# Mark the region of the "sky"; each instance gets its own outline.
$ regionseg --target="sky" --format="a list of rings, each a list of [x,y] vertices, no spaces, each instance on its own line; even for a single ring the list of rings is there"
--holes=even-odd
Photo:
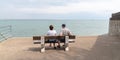
[[[112,13],[115,13],[120,11],[120,0],[0,0],[0,19],[108,19],[110,18]]]

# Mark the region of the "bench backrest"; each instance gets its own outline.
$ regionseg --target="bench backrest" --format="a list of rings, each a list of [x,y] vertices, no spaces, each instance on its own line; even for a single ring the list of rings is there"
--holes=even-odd
[[[41,40],[41,36],[33,36],[33,40]]]
[[[65,36],[44,36],[45,41],[46,40],[51,39],[58,39],[65,38]],[[41,36],[33,36],[33,40],[41,40]],[[71,35],[70,37],[69,35],[69,39],[75,39],[75,35]]]
[[[44,36],[45,42],[45,43],[49,43],[50,42],[47,40],[52,39],[60,40],[61,38],[64,39],[66,37],[64,36]],[[34,44],[40,44],[41,42],[41,40],[42,36],[33,36]],[[71,35],[70,37],[69,35],[69,39],[74,39],[70,41],[69,41],[70,43],[75,42],[74,38],[75,40],[75,35]],[[62,41],[61,43],[63,43]]]

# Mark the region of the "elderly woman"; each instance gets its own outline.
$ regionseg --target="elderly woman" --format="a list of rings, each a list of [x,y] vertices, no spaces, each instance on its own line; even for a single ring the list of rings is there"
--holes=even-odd
[[[48,36],[55,36],[57,34],[56,29],[55,31],[53,25],[50,25],[49,27],[49,31],[47,33]],[[49,39],[50,45],[49,45],[51,48],[51,43],[53,43],[54,49],[56,49],[55,42],[57,41],[54,39]]]

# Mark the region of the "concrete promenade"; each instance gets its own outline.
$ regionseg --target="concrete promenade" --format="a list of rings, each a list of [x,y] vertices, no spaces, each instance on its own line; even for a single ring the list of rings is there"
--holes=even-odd
[[[0,60],[120,60],[120,38],[115,36],[101,35],[99,36],[77,36],[76,42],[75,43],[71,43],[70,46],[70,51],[67,52],[62,49],[64,48],[58,49],[54,49],[49,47],[48,48],[49,44],[46,44],[46,49],[45,53],[41,53],[40,50],[40,46],[39,44],[35,45],[33,43],[32,37],[15,37],[7,40],[0,43]]]

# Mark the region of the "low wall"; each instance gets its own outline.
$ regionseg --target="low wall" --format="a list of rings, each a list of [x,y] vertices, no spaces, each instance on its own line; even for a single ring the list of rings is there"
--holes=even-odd
[[[111,35],[114,36],[112,35],[116,36],[120,36],[120,20],[110,20],[109,25],[109,35]]]

